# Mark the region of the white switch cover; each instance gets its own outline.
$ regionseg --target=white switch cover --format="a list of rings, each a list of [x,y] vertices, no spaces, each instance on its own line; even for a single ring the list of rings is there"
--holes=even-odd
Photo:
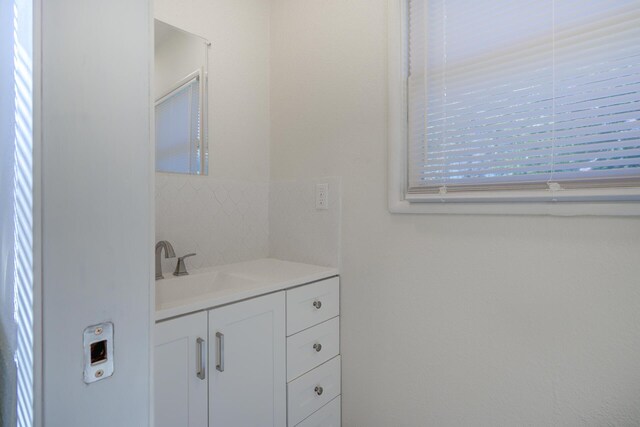
[[[316,184],[316,210],[324,210],[328,209],[328,184]]]

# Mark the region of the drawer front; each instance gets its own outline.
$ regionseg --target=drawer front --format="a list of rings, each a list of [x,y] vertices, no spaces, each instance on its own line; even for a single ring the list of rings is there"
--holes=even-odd
[[[296,426],[297,427],[341,427],[341,397],[338,396],[326,405]]]
[[[287,292],[287,335],[289,336],[315,325],[335,317],[339,315],[339,279],[337,277],[307,285],[296,288]]]
[[[339,354],[339,316],[308,329],[287,338],[287,380],[288,382],[311,370]]]
[[[340,356],[337,356],[319,367],[305,374],[288,384],[288,417],[289,425],[296,425],[335,398],[341,394],[340,373],[341,375],[340,360]]]

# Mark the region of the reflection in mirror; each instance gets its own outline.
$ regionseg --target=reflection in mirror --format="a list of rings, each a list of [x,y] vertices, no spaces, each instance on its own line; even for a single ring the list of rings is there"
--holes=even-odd
[[[161,21],[155,19],[155,67],[154,71],[155,107],[156,171],[200,175],[208,175],[207,112],[207,93],[208,49],[210,44],[207,40]]]

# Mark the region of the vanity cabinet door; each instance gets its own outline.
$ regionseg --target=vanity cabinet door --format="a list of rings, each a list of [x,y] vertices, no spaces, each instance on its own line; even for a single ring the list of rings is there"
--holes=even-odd
[[[208,421],[207,380],[209,373],[207,369],[207,312],[202,312],[155,324],[154,388],[155,392],[155,427],[174,427],[178,426],[193,427],[206,427]]]
[[[285,298],[284,291],[215,309],[209,311],[209,330],[211,375],[209,385],[210,427],[229,427],[233,426],[252,427],[286,427],[286,365]]]

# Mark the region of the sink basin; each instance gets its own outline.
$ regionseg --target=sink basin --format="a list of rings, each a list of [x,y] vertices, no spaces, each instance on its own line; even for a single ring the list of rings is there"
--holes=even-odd
[[[240,290],[252,288],[256,285],[256,281],[249,278],[238,275],[213,270],[177,277],[172,276],[164,279],[156,281],[156,311],[206,299],[213,296],[217,297],[229,292],[236,292]]]
[[[168,272],[164,279],[155,282],[155,321],[159,322],[172,318],[211,309],[274,292],[282,291],[288,288],[325,279],[338,274],[336,269],[290,262],[273,259],[259,259],[250,261],[191,270],[189,275],[177,277]]]

